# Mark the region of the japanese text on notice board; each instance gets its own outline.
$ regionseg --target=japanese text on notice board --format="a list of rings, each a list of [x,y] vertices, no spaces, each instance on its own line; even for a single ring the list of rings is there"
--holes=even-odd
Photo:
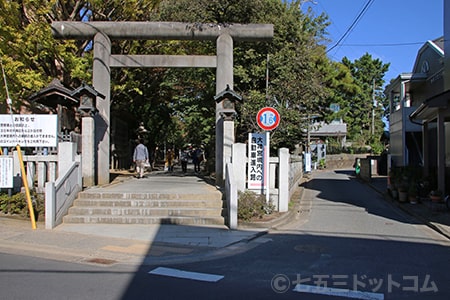
[[[22,146],[35,147],[53,147],[57,146],[57,115],[43,115],[0,115],[0,146],[15,146],[18,144]]]
[[[0,188],[12,188],[13,186],[13,158],[11,157],[0,157]]]

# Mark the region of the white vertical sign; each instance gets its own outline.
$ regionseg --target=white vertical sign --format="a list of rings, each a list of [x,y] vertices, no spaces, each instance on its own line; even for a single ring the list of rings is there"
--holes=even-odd
[[[254,190],[257,189],[264,190],[268,185],[268,141],[266,133],[249,133],[248,166],[248,189]]]
[[[311,153],[307,152],[305,154],[305,172],[309,173],[310,171],[311,173]]]
[[[13,158],[11,157],[0,157],[0,188],[13,188]]]

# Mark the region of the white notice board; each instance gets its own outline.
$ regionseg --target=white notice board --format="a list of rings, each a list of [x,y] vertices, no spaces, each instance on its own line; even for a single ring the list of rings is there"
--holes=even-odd
[[[0,157],[0,188],[13,188],[13,158],[11,157]]]
[[[24,114],[20,115],[10,114],[0,114],[0,147],[14,147],[18,144],[23,147],[57,147],[57,115],[48,115]]]

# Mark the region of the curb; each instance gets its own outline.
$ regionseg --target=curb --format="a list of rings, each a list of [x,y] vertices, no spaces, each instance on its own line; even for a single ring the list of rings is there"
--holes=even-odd
[[[443,230],[434,224],[424,217],[412,211],[406,207],[400,204],[395,202],[393,198],[386,192],[381,191],[374,186],[369,182],[365,181],[361,181],[367,184],[368,185],[374,190],[380,194],[386,202],[395,207],[398,208],[404,212],[420,221],[420,222],[424,224],[438,233],[450,240],[450,233],[447,232]]]
[[[401,205],[396,203],[392,203],[392,205],[394,205],[411,216],[417,219],[424,224],[438,233],[450,240],[450,235],[449,233],[445,231],[440,229],[439,226],[435,225],[427,219],[421,215],[417,214],[412,211]],[[387,197],[391,198],[388,200],[392,201],[392,197],[386,195],[383,197]]]

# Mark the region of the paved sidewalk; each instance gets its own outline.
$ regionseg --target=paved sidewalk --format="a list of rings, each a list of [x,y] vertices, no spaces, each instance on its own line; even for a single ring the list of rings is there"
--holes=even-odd
[[[401,209],[436,231],[450,239],[450,211],[445,206],[445,204],[434,204],[430,201],[425,199],[416,204],[406,203],[401,203],[392,199],[388,193],[387,188],[387,178],[382,176],[372,178],[371,182],[366,183],[376,190],[376,191],[383,195],[385,199],[397,207]]]
[[[2,252],[35,256],[44,258],[68,261],[101,264],[162,264],[195,261],[206,255],[211,258],[231,254],[246,248],[251,240],[266,233],[265,229],[251,230],[230,230],[224,226],[209,227],[201,226],[164,225],[125,225],[89,224],[63,224],[52,230],[46,230],[43,223],[37,223],[37,229],[33,230],[30,222],[0,216],[0,251]]]
[[[31,227],[31,222],[0,216],[0,252],[29,255],[51,259],[100,264],[165,264],[209,259],[231,255],[252,246],[250,242],[256,238],[267,233],[268,228],[261,226],[257,228],[248,227],[237,230],[230,230],[227,226],[205,225],[200,226],[133,224],[62,224],[51,230],[46,230],[44,222],[38,222],[35,231]],[[159,193],[163,192],[201,194],[218,192],[216,187],[206,178],[200,177],[193,173],[183,174],[179,172],[170,173],[158,171],[149,174],[143,179],[134,178],[131,174],[116,177],[111,184],[101,187],[93,187],[92,190],[104,190],[108,192],[132,192]]]

